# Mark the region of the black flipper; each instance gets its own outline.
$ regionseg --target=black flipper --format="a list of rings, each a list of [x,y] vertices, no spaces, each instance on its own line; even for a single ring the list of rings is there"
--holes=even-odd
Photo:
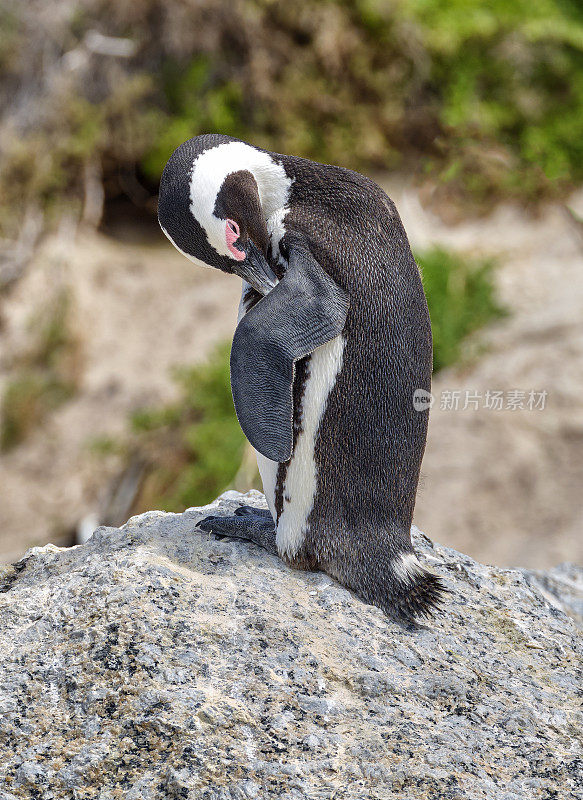
[[[349,304],[348,294],[327,275],[305,246],[290,247],[289,266],[282,279],[270,293],[259,301],[240,321],[235,332],[231,353],[231,387],[238,420],[245,435],[254,448],[267,458],[277,462],[285,462],[291,457],[293,440],[293,411],[292,390],[295,361],[309,354],[341,333],[344,327]]]
[[[240,506],[232,516],[209,516],[200,521],[196,526],[204,531],[217,535],[243,539],[254,542],[269,552],[277,555],[276,538],[276,531],[274,521],[269,511],[248,506]]]

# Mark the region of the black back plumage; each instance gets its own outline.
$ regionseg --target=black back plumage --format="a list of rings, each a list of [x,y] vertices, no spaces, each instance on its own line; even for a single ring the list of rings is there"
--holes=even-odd
[[[297,559],[299,565],[318,566],[386,611],[410,618],[425,614],[439,601],[442,590],[438,577],[422,569],[404,580],[394,571],[394,558],[413,552],[410,531],[421,464],[427,435],[428,411],[415,411],[412,398],[416,389],[431,390],[432,342],[429,315],[421,278],[395,205],[374,182],[347,169],[281,156],[286,171],[294,180],[280,248],[285,256],[289,238],[299,234],[307,242],[316,260],[351,297],[344,333],[345,345],[342,367],[328,399],[315,444],[318,486],[306,538]],[[296,381],[301,382],[310,364],[298,368]],[[295,397],[301,397],[301,387],[295,386]]]

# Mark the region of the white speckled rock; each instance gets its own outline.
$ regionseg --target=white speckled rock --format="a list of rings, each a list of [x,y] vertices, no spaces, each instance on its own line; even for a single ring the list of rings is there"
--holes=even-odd
[[[553,603],[535,587],[533,575],[487,567],[414,533],[424,560],[439,572],[452,593],[444,610],[425,630],[406,631],[322,574],[294,572],[252,544],[215,539],[196,530],[196,521],[218,506],[228,511],[241,502],[263,505],[262,495],[230,493],[205,509],[192,509],[180,515],[152,512],[132,519],[121,529],[98,529],[87,544],[72,549],[36,548],[4,576],[4,593],[0,595],[0,798],[107,800],[299,798],[502,800],[582,798],[581,636],[573,620],[559,609],[560,593],[553,591]]]

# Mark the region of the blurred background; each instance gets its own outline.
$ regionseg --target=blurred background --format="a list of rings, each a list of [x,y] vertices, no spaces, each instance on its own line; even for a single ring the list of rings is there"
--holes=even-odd
[[[434,403],[415,520],[429,536],[492,564],[542,567],[583,559],[583,12],[578,0],[203,0],[0,0],[0,561],[17,560],[27,548],[46,543],[71,544],[99,523],[121,524],[132,514],[155,508],[177,511],[213,500],[222,489],[260,487],[255,465],[235,419],[228,381],[228,352],[241,288],[238,279],[195,267],[178,254],[160,233],[155,219],[157,184],[166,159],[183,140],[203,132],[225,132],[266,148],[354,168],[375,178],[397,203],[422,272],[432,318],[435,346]]]

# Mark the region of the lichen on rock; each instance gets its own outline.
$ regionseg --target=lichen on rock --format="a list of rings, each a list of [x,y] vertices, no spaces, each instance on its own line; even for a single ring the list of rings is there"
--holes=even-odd
[[[322,573],[296,572],[252,544],[215,538],[196,529],[196,523],[213,508],[228,513],[241,503],[264,505],[261,494],[228,492],[205,509],[190,509],[181,515],[152,512],[135,517],[121,528],[99,528],[87,544],[69,549],[35,548],[12,570],[5,570],[0,605],[1,676],[0,687],[0,798],[106,800],[291,798],[485,798],[581,798],[582,791],[581,635],[573,619],[561,610],[560,592],[541,594],[532,575],[480,565],[468,557],[433,543],[414,528],[414,538],[423,560],[440,573],[451,592],[445,607],[431,623],[414,632],[402,628]]]

